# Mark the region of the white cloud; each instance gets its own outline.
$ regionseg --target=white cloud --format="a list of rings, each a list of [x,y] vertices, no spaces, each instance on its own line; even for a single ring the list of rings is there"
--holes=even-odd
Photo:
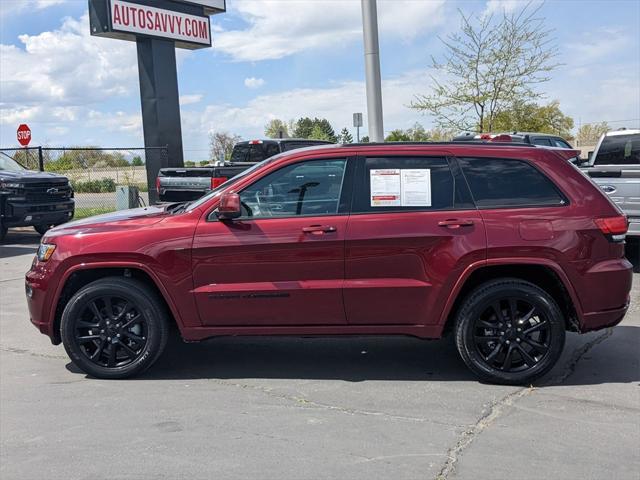
[[[35,35],[19,35],[22,47],[0,44],[0,80],[2,87],[0,94],[0,108],[55,105],[79,106],[102,101],[106,98],[126,95],[137,89],[137,72],[136,49],[133,43],[89,36],[88,14],[79,19],[66,18],[58,30],[48,31]]]
[[[252,89],[255,89],[260,87],[264,85],[265,83],[264,79],[260,78],[250,77],[249,78],[245,78],[244,83],[245,87]]]
[[[591,35],[583,36],[579,42],[571,42],[565,46],[566,57],[574,64],[582,66],[592,64],[617,53],[622,53],[625,58],[628,58],[628,47],[634,47],[637,52],[637,38],[636,45],[632,45],[633,40],[629,34],[622,28],[609,28],[604,27],[594,30]]]
[[[65,3],[68,0],[2,0],[2,7],[0,10],[0,17],[5,17],[11,15],[15,15],[32,9],[40,10]]]
[[[264,126],[270,119],[279,118],[286,121],[304,116],[321,117],[327,118],[338,131],[346,126],[351,129],[352,113],[361,112],[366,115],[366,97],[364,81],[345,81],[326,88],[302,88],[281,92],[258,95],[244,105],[215,104],[207,106],[202,112],[183,112],[183,130],[203,132],[225,130],[240,134],[246,138],[263,135]],[[427,74],[421,71],[412,71],[400,76],[383,80],[383,92],[384,114],[387,130],[394,128],[407,128],[417,121],[425,123],[426,119],[417,112],[407,107],[416,92],[424,91],[427,87]]]
[[[214,48],[231,56],[237,61],[255,61],[281,58],[307,50],[319,48],[327,50],[362,38],[361,4],[357,1],[329,0],[291,0],[287,1],[269,0],[248,0],[231,5],[230,11],[240,16],[247,24],[247,28],[239,30],[225,30],[222,24],[215,24]],[[410,39],[441,23],[442,19],[444,0],[420,1],[408,0],[379,1],[379,27],[381,34],[406,39]]]
[[[486,5],[485,9],[484,14],[495,14],[510,13],[521,7],[525,7],[529,2],[528,0],[489,0]]]
[[[203,96],[202,94],[186,94],[184,95],[180,95],[179,100],[180,105],[183,106],[199,103],[202,100]]]

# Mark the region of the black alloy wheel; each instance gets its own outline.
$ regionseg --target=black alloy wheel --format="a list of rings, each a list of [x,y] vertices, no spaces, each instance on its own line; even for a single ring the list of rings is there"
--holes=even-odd
[[[75,325],[74,340],[79,350],[83,352],[89,360],[99,366],[111,368],[125,366],[132,363],[142,354],[147,343],[148,329],[148,324],[143,313],[139,311],[135,304],[124,298],[108,296],[101,296],[88,302]]]
[[[165,348],[168,336],[168,315],[162,301],[156,292],[138,280],[121,277],[108,277],[93,282],[79,290],[70,300],[63,311],[61,323],[61,336],[66,350],[73,362],[82,370],[90,375],[98,378],[119,379],[130,377],[143,372],[155,362]]]
[[[544,313],[526,298],[511,297],[497,300],[487,307],[474,321],[473,326],[474,342],[477,351],[488,365],[499,370],[507,372],[518,372],[532,368],[540,362],[548,353],[550,348],[551,326]]]
[[[563,314],[552,297],[538,286],[522,280],[506,278],[488,282],[478,287],[465,298],[456,316],[456,344],[463,359],[469,368],[482,379],[494,383],[518,385],[529,384],[546,373],[555,365],[563,349],[565,340],[565,322]]]

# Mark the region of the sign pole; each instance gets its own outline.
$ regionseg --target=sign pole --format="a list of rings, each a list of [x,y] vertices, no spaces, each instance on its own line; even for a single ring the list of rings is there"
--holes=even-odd
[[[147,149],[146,154],[146,162],[147,179],[149,187],[149,200],[151,204],[155,203],[159,200],[156,188],[156,178],[160,169],[168,167],[184,167],[182,138],[175,47],[172,41],[159,39],[138,37],[136,41],[137,45],[139,80],[145,147],[153,146],[168,145],[167,155],[163,155],[159,149]]]
[[[368,129],[371,142],[384,142],[382,98],[381,89],[380,57],[379,52],[378,30],[377,15],[377,5],[376,0],[361,0],[363,23],[365,66],[368,122]]]

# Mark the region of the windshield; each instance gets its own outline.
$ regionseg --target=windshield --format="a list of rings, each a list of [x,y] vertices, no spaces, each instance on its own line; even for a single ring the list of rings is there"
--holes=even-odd
[[[636,165],[640,164],[640,134],[630,134],[626,135],[613,135],[604,137],[596,154],[595,165]]]
[[[251,173],[268,164],[281,156],[277,155],[254,165],[212,190],[209,193],[190,204],[186,209],[190,211],[202,205],[222,191],[227,189],[230,186],[236,183],[243,178]]]
[[[26,169],[16,162],[10,157],[6,156],[6,154],[2,154],[0,157],[0,171],[4,170],[7,171],[11,171],[18,172]]]

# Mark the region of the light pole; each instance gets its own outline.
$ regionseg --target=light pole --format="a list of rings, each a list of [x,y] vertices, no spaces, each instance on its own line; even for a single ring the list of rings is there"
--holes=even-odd
[[[361,0],[363,23],[365,64],[368,123],[369,136],[371,142],[384,142],[384,137],[380,67],[377,16],[377,5],[376,0]]]

